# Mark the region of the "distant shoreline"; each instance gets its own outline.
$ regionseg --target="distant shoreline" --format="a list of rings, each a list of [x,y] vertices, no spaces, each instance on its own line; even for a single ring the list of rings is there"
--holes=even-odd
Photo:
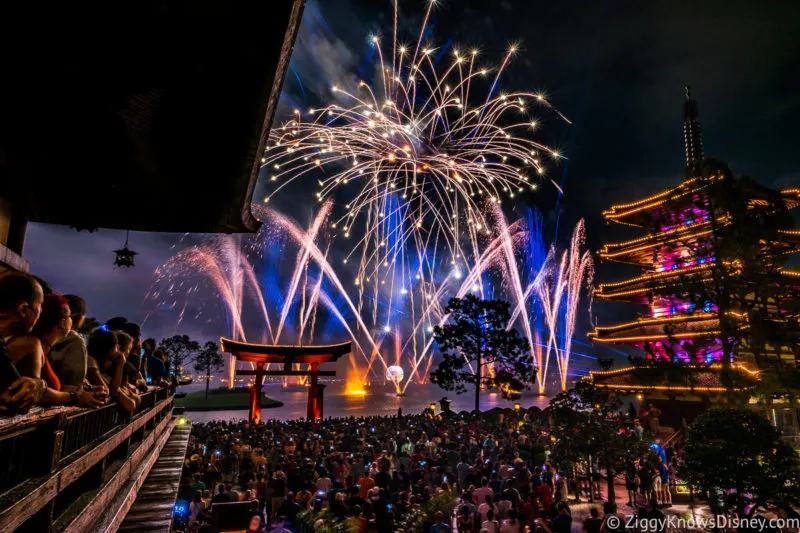
[[[208,398],[205,397],[205,390],[194,391],[181,398],[176,398],[174,402],[176,407],[182,407],[187,411],[208,411],[249,409],[250,403],[250,394],[249,389],[216,389],[209,391]],[[285,403],[262,395],[261,402],[262,409],[268,409],[282,407]]]

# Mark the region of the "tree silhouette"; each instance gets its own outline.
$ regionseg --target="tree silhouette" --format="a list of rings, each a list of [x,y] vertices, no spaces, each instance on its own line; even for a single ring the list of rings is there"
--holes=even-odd
[[[609,502],[615,502],[614,479],[616,474],[623,471],[627,464],[643,456],[647,451],[649,441],[638,437],[631,426],[631,421],[621,409],[621,404],[616,396],[585,382],[579,381],[574,388],[556,395],[550,402],[550,410],[552,417],[551,435],[556,438],[552,451],[552,456],[561,461],[568,461],[574,463],[585,461],[591,469],[591,459],[596,458],[600,467],[606,471]]]
[[[715,408],[703,413],[689,426],[684,447],[684,464],[680,472],[685,480],[702,493],[727,494],[726,508],[735,509],[739,517],[750,517],[770,504],[787,510],[800,503],[800,458],[790,446],[781,440],[779,432],[760,414],[749,409]]]
[[[205,388],[205,398],[207,399],[208,395],[210,378],[211,373],[221,371],[224,365],[224,360],[223,356],[219,351],[218,344],[212,341],[207,341],[194,359],[193,366],[196,371],[204,373],[206,377]]]
[[[504,397],[510,399],[518,398],[522,389],[528,387],[535,379],[536,371],[529,353],[529,343],[514,329],[508,327],[510,318],[509,303],[501,300],[481,300],[472,294],[462,298],[451,298],[444,311],[449,317],[448,323],[434,328],[433,336],[442,354],[442,359],[437,368],[431,374],[431,380],[444,389],[461,394],[467,390],[467,385],[474,385],[475,411],[478,412],[481,386],[491,389],[500,389]]]
[[[185,362],[193,360],[201,348],[199,343],[190,339],[187,335],[176,335],[162,340],[159,347],[164,351],[174,372],[179,373]]]

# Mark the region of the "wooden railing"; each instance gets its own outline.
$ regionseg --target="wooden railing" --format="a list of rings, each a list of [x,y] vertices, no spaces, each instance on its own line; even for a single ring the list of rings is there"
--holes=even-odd
[[[143,394],[141,406],[132,416],[121,412],[115,403],[95,409],[64,407],[49,409],[37,413],[11,419],[0,419],[0,531],[13,531],[17,528],[30,531],[50,531],[58,520],[83,493],[98,489],[102,484],[106,466],[115,460],[124,459],[130,454],[132,448],[143,441],[172,411],[172,391],[165,389],[154,389]]]

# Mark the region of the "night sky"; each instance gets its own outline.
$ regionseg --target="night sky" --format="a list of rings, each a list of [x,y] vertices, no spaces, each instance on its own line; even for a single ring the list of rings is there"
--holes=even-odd
[[[540,90],[574,123],[571,127],[543,114],[542,139],[569,158],[554,175],[564,184],[565,195],[557,205],[553,186],[542,186],[532,201],[544,214],[551,237],[559,220],[557,240],[562,243],[579,217],[587,220],[589,246],[595,250],[603,240],[624,238],[627,232],[605,226],[599,212],[610,204],[637,199],[677,183],[683,175],[682,101],[684,84],[689,84],[699,105],[706,153],[726,161],[736,174],[749,174],[768,186],[783,187],[800,184],[800,134],[796,131],[800,120],[800,49],[795,42],[800,3],[736,1],[584,1],[440,0],[434,13],[432,38],[437,45],[478,47],[487,63],[499,60],[510,43],[519,43],[520,51],[502,82],[502,88]],[[112,251],[124,243],[125,232],[101,230],[88,235],[65,227],[30,224],[25,249],[34,273],[48,280],[57,291],[80,294],[88,301],[89,314],[103,320],[120,314],[145,324],[145,335],[160,337],[176,332],[177,313],[145,301],[155,268],[189,242],[199,242],[202,236],[131,233],[130,246],[139,253],[135,269],[115,269]],[[362,59],[369,53],[368,37],[374,33],[391,36],[391,3],[387,0],[328,0],[324,2],[308,1],[276,121],[295,106],[307,107],[328,100],[331,83],[350,84],[375,67]],[[299,198],[276,199],[273,208],[286,208],[299,218],[311,211],[310,194]],[[226,332],[224,321],[215,327],[188,322],[181,324],[179,330],[202,338]],[[414,0],[401,2],[404,31],[412,29],[425,4]],[[602,324],[636,312],[633,308],[624,309],[598,304],[594,309]],[[599,282],[625,277],[630,271],[612,264],[598,266]]]

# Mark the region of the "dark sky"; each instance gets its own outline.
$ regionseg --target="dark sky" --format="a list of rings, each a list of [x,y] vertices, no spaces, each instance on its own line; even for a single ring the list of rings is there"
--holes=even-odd
[[[683,175],[682,102],[684,84],[690,84],[699,105],[707,154],[727,161],[735,173],[752,175],[765,184],[780,187],[800,184],[800,134],[796,133],[800,118],[800,48],[796,43],[800,3],[792,1],[638,1],[440,0],[433,16],[433,39],[441,45],[449,39],[466,47],[478,46],[487,61],[499,60],[510,42],[520,43],[520,51],[503,82],[503,88],[543,90],[554,105],[575,123],[569,128],[550,117],[543,125],[545,140],[568,157],[560,172],[566,194],[560,204],[560,241],[579,218],[587,218],[589,245],[595,250],[602,240],[618,239],[625,233],[605,226],[598,213],[612,203],[632,200],[677,183]],[[29,229],[25,252],[34,272],[50,281],[57,291],[79,293],[87,299],[90,313],[102,319],[121,314],[141,322],[154,307],[144,300],[155,268],[184,246],[184,236],[171,234],[131,234],[131,247],[140,253],[134,269],[114,269],[112,251],[124,243],[124,232],[101,230],[90,235],[67,228],[32,224]],[[372,68],[362,60],[368,50],[367,36],[375,32],[388,36],[391,29],[391,3],[387,0],[309,0],[286,84],[283,111],[298,103],[314,105],[327,96],[330,83],[348,83]],[[146,335],[161,336],[175,332],[176,313],[158,309],[146,322]],[[553,232],[556,200],[552,187],[543,187],[534,201],[545,214]],[[425,7],[423,1],[402,1],[403,30],[410,30]],[[609,281],[629,273],[611,264],[598,268],[599,281]],[[183,323],[180,330],[209,336],[224,332]],[[596,305],[602,323],[612,315],[633,313]],[[287,197],[285,205],[297,209],[297,202]]]

